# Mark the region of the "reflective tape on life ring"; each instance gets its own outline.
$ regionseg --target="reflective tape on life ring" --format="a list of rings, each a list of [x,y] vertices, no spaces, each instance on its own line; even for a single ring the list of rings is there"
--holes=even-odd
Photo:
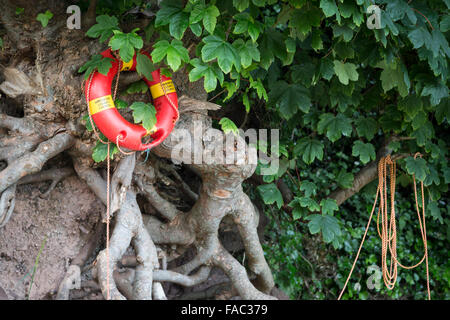
[[[178,100],[175,88],[171,79],[161,74],[159,69],[152,72],[152,81],[143,78],[150,90],[156,110],[156,124],[151,129],[147,130],[141,125],[134,124],[129,122],[122,117],[115,106],[111,91],[112,82],[119,70],[124,71],[135,71],[137,63],[135,54],[132,60],[126,62],[118,60],[113,54],[111,50],[109,49],[101,53],[103,57],[112,59],[111,67],[106,75],[100,74],[97,70],[90,76],[89,81],[85,87],[85,93],[88,104],[90,114],[96,126],[104,135],[109,140],[114,143],[119,143],[120,147],[132,150],[146,150],[154,147],[161,143],[171,132],[174,127],[176,119],[178,119]],[[143,139],[145,136],[151,136],[150,142],[144,144]],[[141,51],[140,53],[152,58],[147,52]]]
[[[127,71],[131,70],[134,62],[132,58],[129,62],[123,62],[122,66],[121,71]]]
[[[154,100],[155,99],[156,99],[169,93],[173,93],[176,92],[174,85],[172,80],[168,80],[161,83],[158,83],[150,87],[151,94]],[[163,91],[163,87],[164,85],[164,89]]]
[[[89,110],[91,115],[98,113],[111,108],[115,108],[115,105],[111,95],[107,95],[107,96],[100,97],[92,100],[89,103]]]

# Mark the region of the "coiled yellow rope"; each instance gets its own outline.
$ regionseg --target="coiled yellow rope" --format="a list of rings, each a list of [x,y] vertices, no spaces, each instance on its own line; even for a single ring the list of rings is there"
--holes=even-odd
[[[389,156],[381,158],[378,164],[378,186],[376,195],[367,226],[359,248],[351,269],[344,286],[338,298],[340,300],[351,276],[357,261],[368,231],[373,214],[374,213],[378,198],[380,195],[380,203],[377,218],[377,230],[382,242],[382,272],[384,283],[389,290],[393,289],[397,280],[397,266],[407,269],[412,269],[419,266],[424,260],[426,264],[426,272],[428,299],[431,300],[429,280],[429,274],[428,257],[425,215],[424,190],[423,181],[421,184],[422,216],[419,209],[415,176],[413,174],[413,181],[415,200],[415,205],[418,216],[422,239],[424,246],[424,256],[418,263],[412,266],[404,266],[398,261],[397,250],[397,237],[395,207],[396,163]],[[390,180],[390,207],[388,201],[387,166],[390,166],[389,170]],[[416,153],[413,158],[422,157],[421,153]],[[387,260],[390,252],[390,259],[389,267]],[[388,214],[388,208],[390,208],[390,217]],[[381,216],[381,231],[380,228],[380,214]]]

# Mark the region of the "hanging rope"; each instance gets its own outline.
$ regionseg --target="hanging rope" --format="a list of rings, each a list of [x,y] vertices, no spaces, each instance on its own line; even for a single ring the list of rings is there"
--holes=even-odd
[[[384,283],[389,290],[392,290],[396,284],[398,273],[397,267],[399,266],[405,269],[412,269],[418,267],[424,260],[426,265],[427,291],[429,300],[431,300],[429,281],[429,274],[428,257],[425,215],[424,190],[423,182],[421,182],[421,190],[422,216],[419,209],[415,176],[413,174],[413,183],[415,199],[415,206],[418,216],[422,239],[424,247],[424,256],[418,263],[412,266],[405,266],[398,261],[397,250],[397,237],[395,207],[396,162],[391,159],[390,154],[386,157],[381,158],[378,164],[378,185],[375,199],[363,237],[351,269],[343,288],[338,298],[340,300],[346,288],[355,266],[366,237],[377,203],[378,197],[380,197],[380,201],[377,219],[377,230],[382,242],[382,272]],[[390,185],[388,187],[387,182],[388,171],[386,166],[389,166]],[[418,157],[422,157],[421,153],[415,153],[414,160]],[[388,188],[390,189],[390,204],[388,200]],[[381,231],[380,228],[380,215],[381,217]],[[390,253],[389,264],[388,263],[388,256]],[[390,208],[390,216],[387,214]]]
[[[107,270],[107,285],[106,300],[110,300],[110,268],[109,249],[110,227],[110,148],[111,142],[102,140],[99,135],[94,124],[90,110],[89,106],[90,96],[90,92],[92,81],[94,75],[94,71],[89,77],[87,92],[87,98],[86,100],[90,123],[96,137],[100,142],[107,145],[107,186],[106,221],[106,248]],[[171,106],[176,112],[176,118],[174,119],[174,123],[178,122],[179,117],[179,113],[177,108],[173,102],[168,95],[162,81],[161,71],[159,77],[161,86],[163,90],[165,96],[168,100]],[[118,70],[114,90],[113,96],[113,100],[115,101],[117,93],[120,75],[123,63],[121,59],[116,56],[117,60],[119,61],[118,66]],[[130,152],[126,152],[121,149],[119,144],[120,140],[120,135],[118,135],[116,139],[116,145],[119,151],[120,152],[125,155],[132,155],[137,151]],[[147,160],[149,153],[150,149],[145,150],[147,153],[145,161]]]
[[[110,153],[111,141],[103,141],[100,137],[93,122],[89,107],[90,96],[90,92],[92,80],[94,73],[92,73],[89,78],[89,81],[87,91],[87,100],[89,119],[95,135],[100,142],[107,145],[107,182],[106,189],[107,187],[106,204],[106,248],[107,270],[107,274],[106,285],[107,289],[106,296],[106,300],[110,300],[110,267],[109,250],[110,228]],[[116,79],[113,96],[113,100],[117,99],[116,98],[121,70],[122,61],[119,59],[117,76]],[[133,154],[134,152],[127,153],[121,150],[119,146],[119,135],[117,138],[116,144],[120,152],[129,155]]]

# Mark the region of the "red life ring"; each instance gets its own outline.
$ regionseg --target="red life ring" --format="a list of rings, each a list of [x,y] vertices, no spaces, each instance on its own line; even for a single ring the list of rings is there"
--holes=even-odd
[[[112,142],[121,144],[119,146],[132,150],[141,151],[149,149],[154,147],[161,143],[170,133],[173,129],[178,116],[178,101],[176,92],[171,78],[165,76],[161,74],[159,69],[152,72],[153,81],[143,78],[150,90],[156,111],[156,117],[157,121],[153,129],[147,131],[144,127],[129,122],[122,117],[116,108],[111,93],[111,87],[113,79],[118,72],[120,66],[122,71],[136,71],[136,54],[130,62],[123,62],[114,57],[110,48],[101,53],[102,57],[112,58],[112,66],[106,76],[96,71],[92,74],[89,82],[85,87],[86,100],[89,106],[89,112],[98,129]],[[150,135],[153,140],[148,143],[143,144],[142,139]],[[150,55],[146,52],[140,52],[146,55],[150,58]]]

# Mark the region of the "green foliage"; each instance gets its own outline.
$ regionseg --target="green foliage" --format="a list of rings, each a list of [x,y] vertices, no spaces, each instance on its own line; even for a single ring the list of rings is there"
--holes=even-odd
[[[43,27],[45,28],[48,24],[51,19],[52,19],[53,15],[54,14],[50,11],[48,10],[44,13],[39,13],[36,18],[36,20],[40,22],[42,26]]]
[[[112,59],[103,57],[102,55],[98,54],[96,54],[88,61],[81,67],[79,68],[78,72],[81,73],[85,71],[84,76],[85,81],[93,71],[99,70],[97,71],[105,76],[109,71],[109,70],[112,66]]]
[[[359,140],[357,140],[356,142],[355,140],[352,150],[352,155],[356,157],[357,156],[358,156],[362,163],[366,164],[367,163],[371,160],[375,160],[376,157],[375,150],[374,146],[370,143],[364,143]]]
[[[130,86],[126,89],[125,94],[130,94],[141,93],[141,94],[145,93],[149,90],[147,85],[144,81],[140,80],[129,85]]]
[[[86,34],[88,37],[95,38],[99,38],[99,41],[103,43],[109,39],[113,34],[113,32],[119,30],[118,20],[115,16],[111,17],[107,15],[96,16],[96,24],[89,29]]]
[[[133,110],[133,114],[134,122],[137,123],[142,123],[143,127],[148,130],[152,129],[153,127],[156,123],[156,111],[155,107],[151,104],[150,103],[138,102],[133,102],[135,103],[131,104],[130,109]]]
[[[352,63],[343,63],[335,59],[334,64],[334,69],[335,73],[338,77],[339,81],[346,86],[349,82],[349,80],[353,81],[357,81],[359,76],[356,65]]]
[[[139,74],[139,75],[143,76],[150,81],[154,81],[151,73],[157,69],[148,56],[140,53],[137,53],[136,59],[137,63],[136,70]]]
[[[322,160],[323,158],[323,153],[324,145],[319,141],[314,139],[306,138],[302,138],[294,148],[294,155],[302,155],[302,160],[307,164],[311,164],[315,159]]]
[[[238,134],[239,130],[233,121],[226,117],[224,117],[219,121],[219,125],[221,126],[222,131],[226,134],[230,132],[236,135]]]
[[[334,217],[329,215],[324,214],[322,215],[318,214],[314,214],[307,217],[310,221],[308,224],[309,230],[311,234],[315,234],[321,232],[323,239],[325,243],[329,243],[333,241],[337,237],[339,237],[342,233],[339,224],[338,220]]]
[[[241,65],[240,56],[238,50],[232,45],[225,40],[217,36],[211,35],[203,38],[204,45],[201,51],[201,56],[204,62],[208,62],[217,59],[218,64],[221,69],[224,73],[231,73],[233,65],[237,71],[240,71]]]
[[[100,162],[105,161],[108,153],[108,145],[103,143],[99,141],[97,141],[95,147],[93,148],[92,157],[95,162]],[[115,154],[117,154],[119,151],[117,147],[114,143],[110,143],[110,150],[109,155],[110,153],[110,158],[113,159]],[[107,141],[106,137],[105,137],[101,134],[100,136],[103,141]]]
[[[154,50],[152,52],[152,58],[154,63],[157,63],[165,59],[165,61],[171,68],[174,71],[178,70],[182,62],[189,62],[189,55],[187,49],[183,47],[183,43],[180,41],[175,39],[170,43],[166,40],[162,40],[158,42],[153,46]]]
[[[143,46],[143,39],[135,32],[139,29],[135,29],[129,33],[124,33],[118,30],[113,30],[113,36],[108,43],[112,50],[119,50],[119,54],[121,58],[125,63],[133,59],[136,49],[140,50]]]
[[[279,173],[262,179],[269,183],[257,187],[255,191],[263,201],[265,213],[271,217],[270,244],[265,246],[268,262],[274,268],[276,281],[295,298],[322,299],[335,299],[345,280],[364,229],[376,189],[376,182],[372,183],[338,207],[329,196],[334,191],[351,188],[357,173],[376,158],[376,153],[394,136],[403,138],[389,144],[393,154],[423,153],[423,159],[408,158],[398,162],[399,191],[396,200],[399,212],[399,247],[406,248],[399,254],[402,261],[414,263],[415,253],[420,252],[420,236],[414,226],[415,213],[411,198],[412,174],[426,185],[427,226],[430,230],[430,271],[437,297],[448,299],[449,275],[440,268],[449,269],[446,245],[450,236],[449,225],[448,185],[450,178],[448,163],[448,127],[450,120],[448,80],[449,36],[450,26],[448,2],[432,1],[376,0],[381,9],[381,30],[372,30],[366,27],[367,8],[374,1],[360,0],[244,0],[222,1],[196,0],[163,0],[147,28],[152,36],[146,36],[146,46],[153,46],[152,63],[138,54],[138,71],[145,76],[155,68],[162,68],[164,74],[185,69],[191,82],[202,80],[204,88],[217,103],[226,105],[242,105],[253,127],[280,129],[280,144],[282,148]],[[365,287],[367,265],[378,263],[379,245],[375,230],[371,228],[372,236],[368,241],[344,299],[391,298],[424,298],[424,275],[416,270],[401,276],[400,285],[393,290],[371,291]],[[105,41],[119,33],[114,46],[129,56],[140,47],[137,38],[144,38],[143,32],[136,31],[133,36],[122,33],[118,23],[125,19],[122,15],[134,6],[145,8],[145,1],[127,0],[100,7],[98,12],[104,15],[88,32],[88,36]],[[288,206],[292,208],[292,215],[288,216],[275,179],[281,179],[288,185],[294,196]],[[322,276],[315,263],[308,262],[316,251],[323,253],[325,265],[332,265],[334,277]],[[142,81],[129,86],[126,93],[144,93],[149,89]],[[223,130],[234,130],[227,120],[222,119]],[[323,240],[311,246],[312,233]],[[91,71],[101,67],[98,61],[91,64]],[[355,289],[356,280],[361,283],[362,289]]]
[[[409,157],[405,159],[406,164],[406,168],[409,174],[413,175],[420,181],[424,181],[427,176],[430,172],[430,169],[429,169],[425,160],[421,158],[418,158],[414,159],[413,157]]]
[[[196,58],[190,61],[191,65],[195,67],[190,71],[189,76],[189,81],[194,82],[204,77],[204,87],[206,92],[210,92],[216,89],[217,85],[217,80],[222,86],[224,79],[223,73],[217,65],[218,64],[210,64],[202,62],[200,59]]]
[[[269,184],[264,184],[257,187],[257,189],[259,193],[265,204],[271,204],[276,203],[279,209],[283,204],[283,199],[281,193],[275,184],[271,183]]]

